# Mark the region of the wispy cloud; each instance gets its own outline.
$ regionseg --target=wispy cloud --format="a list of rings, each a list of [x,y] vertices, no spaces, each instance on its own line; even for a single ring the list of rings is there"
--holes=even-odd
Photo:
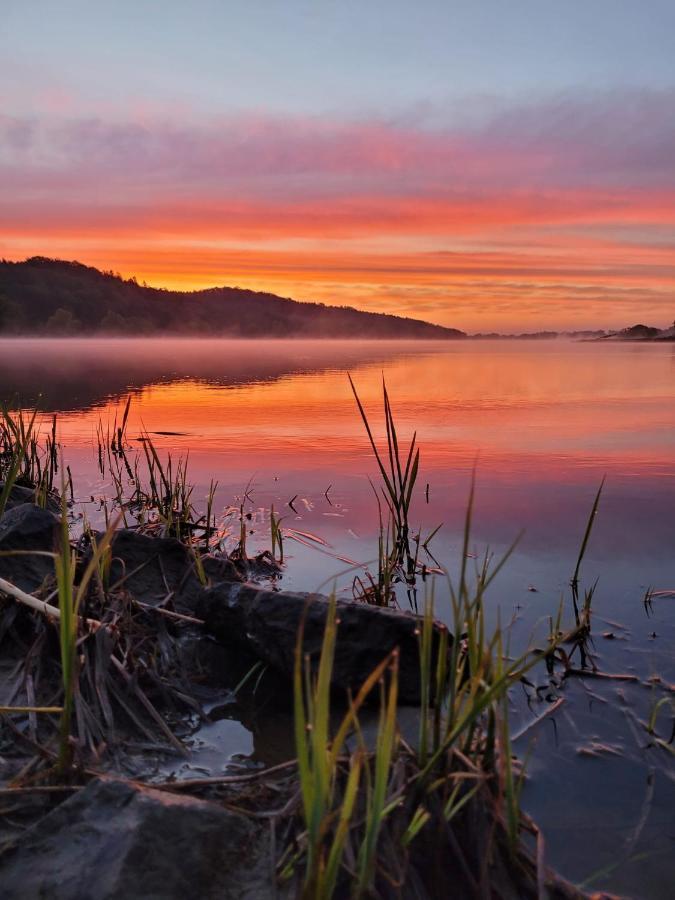
[[[190,125],[158,120],[107,122],[99,119],[35,120],[0,115],[0,150],[5,168],[56,174],[76,170],[85,182],[100,175],[124,179],[152,175],[156,185],[174,185],[177,179],[196,185],[242,179],[312,177],[361,178],[388,185],[393,179],[401,189],[433,184],[436,178],[450,178],[454,186],[532,186],[573,183],[605,185],[627,177],[634,184],[671,182],[675,177],[675,90],[615,92],[583,98],[570,94],[534,104],[503,109],[470,125],[427,128],[401,125],[393,121],[337,121],[316,117],[282,119],[274,116],[249,115]]]

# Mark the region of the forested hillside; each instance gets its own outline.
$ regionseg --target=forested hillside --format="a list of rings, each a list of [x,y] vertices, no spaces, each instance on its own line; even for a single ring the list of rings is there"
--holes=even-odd
[[[303,336],[393,338],[463,338],[464,332],[413,319],[360,311],[350,307],[335,307],[317,303],[300,302],[270,294],[230,287],[222,287],[188,293],[153,288],[78,263],[35,257],[22,262],[0,262],[0,332],[7,334],[89,334],[100,333],[133,335],[158,333],[220,335],[251,337],[290,337]]]

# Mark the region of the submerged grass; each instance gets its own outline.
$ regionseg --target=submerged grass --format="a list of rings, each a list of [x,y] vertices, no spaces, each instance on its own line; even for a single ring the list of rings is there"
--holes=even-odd
[[[278,561],[281,566],[284,562],[283,531],[281,525],[283,518],[275,514],[274,504],[272,504],[270,511],[271,552],[272,558]]]

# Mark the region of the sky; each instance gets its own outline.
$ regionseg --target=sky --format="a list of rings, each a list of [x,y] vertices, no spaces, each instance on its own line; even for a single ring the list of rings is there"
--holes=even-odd
[[[673,0],[416,0],[241,0],[119,0],[92,4],[83,0],[0,0],[0,257],[15,260],[35,255],[74,259],[155,285],[188,290],[225,284],[420,318],[473,331],[623,327],[640,321],[664,327],[675,319],[675,7]]]

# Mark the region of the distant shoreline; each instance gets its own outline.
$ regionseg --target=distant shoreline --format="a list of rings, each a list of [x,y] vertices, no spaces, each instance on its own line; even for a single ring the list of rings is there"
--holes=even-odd
[[[22,262],[0,261],[0,337],[107,339],[212,338],[262,340],[483,341],[549,341],[563,339],[581,341],[661,342],[675,340],[675,325],[665,329],[639,324],[620,330],[584,328],[562,330],[542,329],[537,331],[506,334],[495,331],[470,334],[457,328],[399,315],[293,299],[236,287],[220,287],[190,292],[158,289],[76,262],[34,256]]]
[[[444,337],[368,335],[362,336],[297,334],[276,336],[270,335],[210,334],[160,331],[134,335],[117,332],[61,333],[34,332],[30,333],[14,333],[0,331],[0,341],[28,340],[33,341],[54,341],[59,340],[86,341],[109,340],[128,342],[171,340],[195,341],[282,342],[309,342],[382,343],[409,343],[413,344],[430,343],[439,344],[473,342],[481,343],[498,342],[513,342],[536,343],[562,341],[578,343],[639,343],[662,344],[675,342],[675,335],[652,337],[624,337],[619,334],[589,337],[582,334],[561,332],[551,335],[527,334],[467,334],[462,337]]]

